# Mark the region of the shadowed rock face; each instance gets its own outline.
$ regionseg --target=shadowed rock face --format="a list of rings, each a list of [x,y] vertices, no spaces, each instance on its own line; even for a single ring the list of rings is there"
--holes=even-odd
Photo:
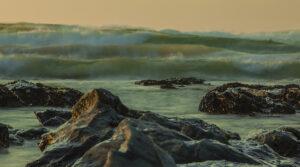
[[[0,122],[0,150],[1,148],[5,148],[9,147],[9,137],[8,126],[4,124],[1,124]]]
[[[55,88],[43,85],[39,83],[35,84],[27,81],[21,80],[11,82],[4,85],[0,85],[0,107],[7,107],[30,106],[50,106],[61,107],[70,106],[74,105],[77,101],[82,95],[82,93],[76,90],[68,88]]]
[[[207,93],[200,103],[199,108],[200,111],[209,113],[218,114],[249,114],[251,115],[256,112],[261,113],[271,113],[290,114],[294,114],[296,109],[298,109],[300,105],[300,85],[272,86],[249,85],[238,83],[230,83],[216,88]]]
[[[263,144],[267,144],[269,146],[275,151],[281,155],[283,156],[290,157],[299,157],[300,159],[300,142],[299,137],[300,131],[296,129],[288,127],[285,127],[278,130],[275,130],[258,135],[255,137],[253,139]]]
[[[199,134],[204,133],[208,133],[207,137],[211,139],[215,139],[227,144],[229,139],[239,139],[238,135],[221,129],[214,125],[209,124],[199,119],[189,119],[169,118],[150,112],[132,110],[123,105],[118,97],[103,89],[96,89],[91,92],[81,97],[79,101],[73,106],[72,113],[72,118],[55,130],[43,135],[39,145],[40,148],[43,152],[41,158],[26,165],[30,167],[38,166],[40,167],[47,166],[107,166],[175,166],[173,162],[180,163],[187,163],[197,161],[213,160],[217,159],[254,164],[258,164],[259,162],[227,145],[214,140],[207,140]],[[191,152],[196,153],[201,150],[210,152],[206,157],[200,154],[190,155]],[[208,143],[211,145],[206,147],[204,143]],[[231,158],[227,155],[229,153],[233,154]],[[220,153],[215,155],[215,151]]]

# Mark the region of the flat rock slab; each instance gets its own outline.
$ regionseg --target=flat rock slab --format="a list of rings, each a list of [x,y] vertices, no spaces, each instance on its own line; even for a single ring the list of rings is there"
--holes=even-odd
[[[69,88],[56,88],[48,86],[38,83],[32,83],[27,81],[21,80],[17,80],[19,81],[14,81],[0,86],[0,107],[9,107],[32,106],[45,106],[62,107],[73,106],[77,101],[83,94],[79,91]]]
[[[204,84],[205,80],[201,79],[198,79],[194,77],[191,77],[187,78],[171,78],[163,80],[145,80],[137,81],[134,83],[138,85],[149,86],[160,86],[161,89],[175,89],[177,88],[173,85],[178,85],[182,87],[185,85],[198,84]]]
[[[199,107],[199,111],[204,112],[215,114],[246,114],[253,115],[256,113],[264,113],[268,114],[272,113],[285,114],[293,114],[296,112],[295,110],[300,108],[300,85],[279,85],[273,86],[251,85],[244,84],[238,83],[229,83],[218,87],[208,92],[203,98],[200,103]]]

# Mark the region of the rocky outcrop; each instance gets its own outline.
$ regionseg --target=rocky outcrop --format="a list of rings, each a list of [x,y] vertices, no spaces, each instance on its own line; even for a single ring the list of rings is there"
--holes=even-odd
[[[199,110],[203,112],[211,113],[216,114],[245,114],[254,115],[254,113],[269,113],[290,114],[294,114],[296,109],[300,106],[300,85],[272,86],[250,85],[238,83],[229,83],[216,88],[208,92],[202,100],[199,106]]]
[[[239,135],[224,130],[198,119],[189,119],[169,118],[147,111],[138,111],[129,109],[122,103],[118,97],[103,89],[96,89],[91,92],[83,96],[72,108],[72,118],[58,128],[43,135],[38,147],[42,150],[42,155],[39,159],[28,164],[27,167],[40,166],[108,166],[175,166],[175,163],[184,163],[197,162],[209,160],[225,160],[253,164],[257,164],[261,163],[249,156],[235,149],[229,145],[228,140],[233,139],[239,139]]]
[[[194,78],[196,77],[192,77],[188,78],[171,78],[163,80],[145,80],[137,81],[134,83],[138,85],[149,86],[160,86],[161,89],[175,89],[177,88],[173,85],[178,85],[182,87],[182,86],[186,85],[197,84],[203,84],[205,80]]]
[[[296,129],[288,127],[287,129],[286,127],[278,130],[275,130],[263,133],[254,137],[253,140],[257,141],[263,144],[266,144],[272,148],[272,149],[278,153],[283,156],[290,157],[296,157],[300,158],[300,139],[298,135],[300,134],[300,131]]]
[[[9,135],[8,126],[4,124],[1,124],[0,122],[0,150],[1,148],[5,148],[9,147]]]
[[[31,106],[51,106],[60,107],[73,106],[82,95],[82,93],[76,90],[68,88],[56,88],[44,85],[39,83],[35,84],[27,81],[21,80],[17,80],[19,81],[14,81],[0,86],[0,107],[8,107]]]
[[[64,123],[72,117],[72,113],[68,111],[64,111],[52,110],[47,109],[46,111],[38,112],[34,112],[36,116],[40,122],[43,126],[58,126]]]

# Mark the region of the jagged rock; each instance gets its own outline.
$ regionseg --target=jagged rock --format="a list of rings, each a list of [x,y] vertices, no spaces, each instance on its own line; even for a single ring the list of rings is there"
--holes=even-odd
[[[299,138],[295,135],[299,134],[300,131],[297,130],[293,128],[286,128],[282,130],[275,130],[264,133],[261,134],[254,137],[253,140],[257,141],[263,144],[267,144],[269,146],[276,152],[283,156],[290,157],[299,157],[300,159],[300,143]]]
[[[0,123],[0,150],[1,148],[5,148],[9,147],[9,135],[8,126],[4,124]]]
[[[27,81],[21,80],[17,80],[19,81],[14,81],[0,86],[0,106],[5,107],[28,106],[50,106],[61,107],[70,106],[74,105],[77,101],[82,95],[82,93],[76,90],[68,88],[56,88],[47,86],[39,83],[35,84]]]
[[[39,112],[34,112],[36,116],[42,125],[47,126],[58,126],[62,124],[68,120],[72,117],[72,113],[68,111],[64,111],[50,110],[45,110],[47,111]]]
[[[300,85],[272,86],[250,85],[238,83],[229,83],[216,88],[207,93],[200,103],[199,108],[200,111],[209,113],[218,114],[242,114],[255,115],[254,112],[263,113],[271,113],[290,114],[294,114],[296,108],[294,108],[300,104]]]
[[[23,138],[28,139],[40,139],[43,134],[49,132],[49,130],[45,128],[34,128],[27,130],[23,131],[23,130],[17,132],[16,135],[17,135]]]
[[[205,80],[194,78],[196,77],[191,77],[189,78],[171,78],[163,80],[145,80],[137,81],[134,83],[138,85],[149,86],[160,85],[160,88],[163,89],[177,89],[172,85],[178,85],[182,87],[185,85],[198,84],[203,84]]]
[[[160,148],[146,135],[140,132],[127,124],[119,125],[114,135],[107,141],[101,142],[90,149],[72,166],[76,167],[80,167],[84,166],[95,167],[101,166],[112,167],[132,167],[136,166],[149,167],[176,167],[174,160],[165,152]]]
[[[155,151],[163,150],[169,154],[171,154],[164,148],[168,148],[164,141],[173,139],[179,142],[193,141],[194,139],[180,132],[182,128],[188,125],[192,125],[204,129],[213,133],[214,131],[218,135],[222,135],[226,136],[226,140],[234,137],[233,133],[222,130],[214,125],[208,124],[201,120],[193,119],[188,119],[168,118],[149,112],[132,110],[123,105],[118,97],[103,89],[97,89],[81,97],[79,101],[72,107],[72,118],[58,128],[43,135],[41,140],[39,146],[43,153],[39,159],[28,164],[27,167],[40,166],[57,166],[88,165],[97,165],[109,162],[108,164],[114,166],[123,165],[118,162],[124,162],[125,165],[139,164],[141,165],[149,163],[144,158],[144,154],[140,154],[137,147],[144,142],[144,137],[135,144],[130,145],[130,150],[135,150],[132,152],[121,149],[122,154],[119,156],[120,149],[132,140],[136,141],[136,137],[132,136],[127,140],[115,140],[113,136],[121,136],[122,126],[131,130],[142,134],[137,136],[147,136],[145,140],[151,139],[153,143],[140,148],[147,148],[147,150],[157,150]],[[130,155],[137,155],[141,156],[139,161],[134,161],[130,162],[126,157]],[[111,151],[118,154],[111,154],[106,148],[110,146],[119,151]],[[166,158],[166,154],[157,152],[156,155]],[[156,165],[158,159],[154,157],[147,157],[154,160]],[[170,163],[171,161],[162,158],[161,162],[166,162]]]

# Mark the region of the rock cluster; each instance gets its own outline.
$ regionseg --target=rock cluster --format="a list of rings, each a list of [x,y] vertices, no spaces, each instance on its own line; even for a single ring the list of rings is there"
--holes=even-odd
[[[73,106],[82,95],[82,93],[76,90],[68,88],[56,88],[44,85],[39,83],[35,84],[27,81],[21,80],[17,80],[19,81],[14,81],[0,86],[0,107],[9,107],[32,106],[51,106],[60,107]]]
[[[229,83],[216,88],[208,92],[202,100],[199,106],[199,110],[203,112],[211,113],[216,114],[248,114],[252,115],[257,112],[258,113],[271,113],[290,114],[294,114],[296,109],[300,108],[300,85],[288,85],[284,86],[280,85],[274,86],[250,85],[238,83]]]
[[[132,110],[123,105],[118,97],[103,89],[96,89],[82,97],[73,107],[72,112],[72,118],[58,128],[43,135],[41,140],[39,146],[43,153],[39,159],[28,164],[27,167],[42,166],[88,166],[92,167],[101,166],[176,166],[176,164],[184,164],[194,162],[201,162],[209,160],[224,160],[238,163],[261,164],[261,162],[231,146],[228,141],[232,139],[240,139],[238,134],[226,131],[214,125],[210,124],[198,119],[191,119],[169,118],[147,111],[140,111]]]
[[[152,86],[156,85],[160,86],[161,89],[175,89],[177,88],[173,85],[185,86],[183,85],[199,84],[203,84],[205,80],[194,78],[196,77],[191,77],[189,78],[171,78],[163,80],[146,80],[136,81],[135,84],[146,86]]]

